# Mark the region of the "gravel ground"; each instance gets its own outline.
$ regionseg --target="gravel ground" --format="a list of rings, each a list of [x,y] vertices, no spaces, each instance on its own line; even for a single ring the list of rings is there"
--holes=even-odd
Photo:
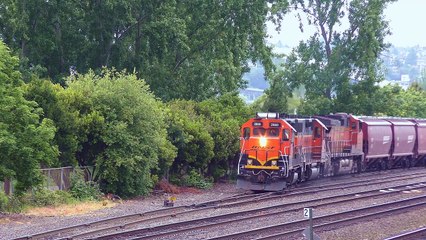
[[[141,198],[125,201],[112,208],[99,210],[88,214],[75,216],[66,216],[44,217],[28,216],[20,214],[0,215],[0,239],[11,239],[28,235],[40,232],[107,218],[135,213],[145,212],[163,208],[163,200],[171,196],[166,194],[156,194],[145,198]],[[286,202],[292,202],[318,198],[351,192],[363,191],[375,188],[378,186],[364,186],[355,188],[335,190],[302,196],[285,196],[281,199],[264,203],[257,203],[253,206],[244,205],[240,208],[224,209],[213,209],[209,212],[205,212],[201,214],[185,216],[170,220],[170,222],[198,217],[217,215],[227,212],[236,212],[242,209],[246,210],[251,208],[276,204]],[[223,183],[215,185],[213,189],[196,192],[188,192],[174,195],[177,199],[174,206],[188,205],[228,197],[245,192],[235,188],[235,183]],[[382,225],[393,220],[386,218],[386,222],[379,221],[368,223],[366,227],[354,225],[355,230],[351,230],[353,226],[321,233],[321,239],[346,239],[348,232],[356,232],[363,238],[351,238],[354,239],[379,239],[383,238],[383,234],[378,234],[373,236],[367,235],[375,228],[383,230]],[[382,202],[387,202],[403,198],[406,194],[401,194],[396,196],[373,199],[366,201],[360,201],[349,206],[344,204],[328,208],[320,208],[315,210],[315,214],[320,215],[325,214],[344,209],[356,208]],[[392,227],[391,229],[397,233],[401,230],[417,228],[420,223],[426,223],[426,219],[412,220],[417,219],[415,214],[410,214],[408,219],[401,216],[395,220],[400,228]],[[301,213],[296,212],[274,217],[273,219],[262,219],[261,222],[283,222],[301,219]],[[218,233],[223,234],[240,229],[242,225],[239,222],[234,228],[230,225],[225,229],[221,228],[216,231],[212,230],[210,236]],[[244,223],[246,228],[258,227],[259,221],[255,221],[250,223]],[[379,186],[383,188],[387,188],[393,185],[393,182]],[[405,180],[397,183],[402,184],[414,182],[413,180]],[[420,215],[426,216],[426,210],[424,209]],[[187,239],[195,239],[198,238],[194,236]],[[395,235],[393,234],[388,234],[384,236]],[[422,181],[426,181],[425,176]],[[320,182],[324,185],[324,180]],[[310,183],[311,186],[316,183]],[[425,194],[423,192],[416,194]],[[157,225],[160,223],[156,223],[152,225]],[[163,224],[169,221],[164,221]]]
[[[362,223],[352,225],[328,231],[320,232],[318,234],[322,240],[330,239],[335,240],[358,240],[362,239],[375,240],[382,239],[393,236],[405,231],[414,230],[426,226],[426,207],[422,208],[418,208],[412,211],[401,214],[397,214],[390,216],[378,216],[377,219]]]
[[[246,220],[227,224],[225,229],[221,226],[210,228],[208,232],[204,231],[193,231],[186,239],[204,239],[208,237],[213,237],[229,233],[243,231],[246,229],[252,229],[275,224],[291,222],[299,220],[303,220],[302,211],[303,206],[300,206],[300,211],[293,211],[282,214],[277,214],[270,217],[259,217],[255,219]],[[391,202],[405,198],[414,197],[425,192],[414,192],[412,193],[402,194],[395,196],[391,196],[380,198],[379,197],[365,200],[360,200],[352,201],[350,204],[346,203],[336,204],[332,206],[329,205],[325,207],[318,207],[314,209],[314,216],[319,216],[359,208]],[[366,234],[362,228],[356,228],[348,227],[348,231],[356,232],[357,234],[362,235]],[[336,239],[335,236],[339,236],[341,240],[344,239],[346,233],[335,233],[337,234],[326,239]],[[379,221],[375,227],[378,228],[385,222]],[[183,236],[178,236],[178,239],[183,239]],[[167,237],[161,239],[173,239]],[[372,239],[370,238],[361,238],[364,239]],[[408,221],[407,217],[404,221]],[[360,238],[352,238],[355,239],[362,239]],[[405,229],[404,227],[399,229]],[[380,239],[379,237],[374,239]],[[325,239],[327,238],[320,238]]]
[[[243,193],[245,192],[235,188],[235,183],[221,183],[215,185],[213,189],[194,192],[186,192],[178,194],[155,194],[148,197],[124,201],[112,208],[102,209],[88,214],[72,216],[59,216],[47,217],[29,216],[22,214],[0,214],[0,239],[11,239],[25,236],[49,230],[90,222],[115,216],[120,216],[135,213],[147,212],[158,209],[163,209],[163,201],[172,195],[176,197],[175,206],[191,205],[197,203],[209,201],[215,199],[219,199]]]

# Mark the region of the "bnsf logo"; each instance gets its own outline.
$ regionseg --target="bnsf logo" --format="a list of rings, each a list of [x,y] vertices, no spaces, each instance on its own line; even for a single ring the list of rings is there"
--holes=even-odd
[[[276,147],[272,146],[263,146],[265,147],[257,146],[252,146],[252,149],[256,149],[257,151],[257,149],[268,150],[272,150]]]

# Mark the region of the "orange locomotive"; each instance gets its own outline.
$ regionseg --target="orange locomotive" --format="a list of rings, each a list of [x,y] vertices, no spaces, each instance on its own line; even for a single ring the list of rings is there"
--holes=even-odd
[[[280,115],[276,113],[258,113],[256,117],[243,124],[241,131],[241,151],[238,164],[237,186],[243,189],[252,190],[281,191],[291,184],[323,176],[329,176],[344,173],[351,173],[369,170],[385,170],[390,168],[426,165],[426,119],[413,119],[407,118],[355,116],[344,113],[307,117]]]
[[[277,113],[257,113],[255,118],[251,119],[242,125],[240,146],[241,150],[238,165],[237,187],[249,190],[280,191],[292,184],[321,176],[338,174],[344,172],[351,172],[360,171],[363,153],[361,144],[362,134],[360,130],[359,120],[348,114],[339,114],[324,116],[320,116],[313,118],[309,117],[281,116]]]

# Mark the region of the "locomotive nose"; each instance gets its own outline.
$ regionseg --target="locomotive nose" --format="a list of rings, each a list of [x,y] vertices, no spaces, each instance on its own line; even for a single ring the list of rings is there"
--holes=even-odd
[[[259,142],[260,147],[266,147],[267,145],[267,138],[265,137],[260,137]]]

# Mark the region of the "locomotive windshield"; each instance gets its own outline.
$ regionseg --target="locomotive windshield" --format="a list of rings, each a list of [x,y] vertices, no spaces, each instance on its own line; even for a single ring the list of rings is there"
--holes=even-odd
[[[253,131],[253,135],[256,136],[265,136],[265,131],[267,131],[263,128],[254,128]]]
[[[277,129],[268,129],[267,134],[268,132],[268,136],[270,136],[275,137],[279,135],[279,130]]]
[[[253,131],[253,135],[259,137],[265,136],[276,137],[279,135],[279,130],[274,128],[269,129],[261,128],[254,128]]]

